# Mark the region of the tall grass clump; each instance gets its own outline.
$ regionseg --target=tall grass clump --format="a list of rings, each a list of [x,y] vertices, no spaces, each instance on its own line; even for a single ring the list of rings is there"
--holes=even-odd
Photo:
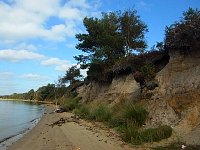
[[[105,105],[94,105],[88,104],[85,104],[81,105],[77,110],[76,108],[75,114],[83,118],[90,119],[88,120],[93,120],[101,122],[109,121],[111,118],[111,110]]]
[[[90,114],[90,109],[88,105],[84,104],[81,105],[77,108],[74,110],[75,115],[77,115],[81,117],[82,118],[88,118],[88,117]]]
[[[142,126],[145,122],[148,116],[148,113],[143,107],[134,105],[133,104],[129,104],[128,106],[128,103],[125,107],[124,112],[124,119],[125,117],[127,121],[127,125],[130,122],[132,122],[137,125],[140,126]]]
[[[99,105],[99,106],[93,108],[91,112],[90,117],[91,119],[95,119],[97,121],[109,121],[111,118],[111,112],[109,108],[107,106],[103,105]]]
[[[62,108],[66,111],[71,111],[78,107],[79,103],[79,101],[80,99],[76,97],[76,98],[71,97],[66,99],[65,99],[62,105]]]
[[[172,128],[170,126],[164,125],[162,126],[160,126],[156,128],[152,128],[146,129],[140,133],[140,136],[142,140],[142,142],[152,142],[159,141],[163,139],[169,138],[171,136],[172,132]]]
[[[128,124],[135,124],[137,126],[141,126],[145,123],[146,119],[148,116],[148,112],[142,107],[137,105],[129,104],[124,104],[120,106],[117,106],[113,109],[112,118],[110,122],[111,126],[115,127],[118,126],[123,126],[127,127]]]
[[[125,140],[123,141],[129,142],[133,144],[141,144],[147,142],[156,142],[170,137],[172,133],[172,128],[169,126],[163,125],[165,126],[160,126],[156,128],[143,129],[143,130],[138,128],[137,126],[132,125],[127,127],[122,137]]]

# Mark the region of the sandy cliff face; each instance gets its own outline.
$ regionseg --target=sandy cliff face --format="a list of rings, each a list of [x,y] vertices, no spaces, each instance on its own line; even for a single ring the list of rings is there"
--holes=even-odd
[[[180,54],[170,52],[170,60],[168,64],[157,74],[156,79],[160,85],[153,91],[153,95],[147,103],[150,114],[150,119],[148,123],[151,125],[160,124],[168,124],[174,126],[175,131],[179,134],[182,135],[189,133],[193,129],[199,126],[200,122],[200,53],[195,52],[187,56],[181,56]]]
[[[184,94],[195,90],[199,88],[200,88],[200,54],[198,53],[194,53],[188,56],[181,56],[177,53],[170,53],[170,61],[166,67],[157,74],[156,79],[157,79],[159,83],[159,87],[156,92],[158,97],[166,97],[178,94]]]
[[[140,88],[138,84],[134,79],[132,74],[128,76],[126,76],[118,78],[113,79],[112,83],[108,85],[96,83],[97,82],[93,82],[87,85],[85,85],[79,88],[78,91],[80,97],[82,97],[82,100],[85,101],[101,100],[102,101],[116,102],[121,98],[131,98],[129,97],[137,98],[140,94]]]

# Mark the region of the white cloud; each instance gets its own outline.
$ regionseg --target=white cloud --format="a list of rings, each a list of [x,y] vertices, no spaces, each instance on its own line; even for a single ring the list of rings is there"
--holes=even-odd
[[[72,65],[66,64],[61,64],[63,65],[59,65],[55,67],[55,70],[59,71],[63,71],[63,72],[69,69]]]
[[[38,80],[36,81],[40,80],[38,81],[42,80],[45,80],[50,79],[46,76],[45,76],[37,74],[30,73],[28,74],[24,74],[19,77],[21,78],[31,80]]]
[[[80,69],[80,74],[84,76],[85,77],[87,77],[87,73],[88,69]]]
[[[12,72],[0,72],[0,78],[7,79],[5,78],[10,78],[14,75],[13,74]]]
[[[15,41],[31,39],[36,38],[46,39],[56,41],[62,41],[66,39],[66,37],[73,35],[79,31],[78,25],[82,22],[83,17],[90,14],[94,12],[94,8],[93,8],[91,3],[89,3],[85,0],[68,0],[65,4],[61,4],[62,0],[13,0],[10,5],[1,1],[0,2],[0,27],[1,25],[0,32],[0,41]],[[64,23],[50,25],[47,29],[46,25],[51,17],[54,17],[63,21]]]
[[[37,53],[26,50],[16,50],[7,49],[3,50],[0,50],[0,60],[10,61],[13,62],[17,62],[25,60],[40,60],[44,58],[45,58],[45,56]]]
[[[4,72],[0,72],[0,81],[3,82],[7,82],[11,81],[14,75],[12,72],[8,72],[6,71]],[[1,82],[1,84],[2,84],[2,83]]]
[[[136,2],[136,8],[139,9],[143,10],[144,11],[150,11],[152,6],[152,4],[146,2],[142,0],[143,1],[140,1]]]
[[[70,67],[73,65],[71,64],[66,60],[64,60],[57,58],[51,58],[41,61],[41,65],[46,66],[55,66],[55,70],[60,71],[65,71]]]
[[[46,60],[44,60],[40,63],[45,66],[57,65],[61,65],[69,62],[65,61],[67,60],[62,60],[58,58],[50,58]]]
[[[34,45],[25,43],[24,41],[23,43],[21,43],[15,46],[16,51],[17,50],[26,49],[33,51],[36,51],[37,49],[38,48]]]

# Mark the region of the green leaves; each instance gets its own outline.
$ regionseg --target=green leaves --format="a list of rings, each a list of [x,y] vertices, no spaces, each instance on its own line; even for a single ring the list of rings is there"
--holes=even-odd
[[[166,32],[165,47],[168,49],[178,50],[182,52],[183,54],[187,54],[192,50],[199,49],[200,45],[199,43],[200,37],[200,12],[198,9],[194,9],[190,8],[185,12],[183,13],[183,17],[179,22],[175,22],[175,23],[168,27],[166,27]],[[197,47],[194,46],[197,45]]]
[[[134,50],[141,51],[146,47],[146,43],[144,39],[144,33],[147,32],[147,27],[140,19],[136,14],[136,10],[129,10],[122,12],[120,11],[116,12],[102,13],[102,18],[98,19],[93,17],[89,18],[88,17],[84,18],[83,23],[86,29],[87,33],[81,34],[77,34],[76,37],[79,42],[76,47],[79,50],[88,54],[86,55],[80,55],[75,57],[79,64],[85,68],[86,65],[90,66],[94,61],[100,63],[102,62],[108,64],[108,66],[112,66],[117,60],[126,56],[134,51]]]
[[[67,70],[65,75],[61,80],[61,82],[66,83],[70,82],[68,83],[72,84],[75,83],[78,79],[82,77],[82,75],[80,73],[80,69],[77,68],[77,66],[73,66],[71,67]]]

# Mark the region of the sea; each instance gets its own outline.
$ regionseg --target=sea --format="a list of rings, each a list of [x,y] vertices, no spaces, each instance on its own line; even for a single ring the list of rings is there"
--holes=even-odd
[[[39,105],[35,103],[21,101],[19,100],[0,100],[0,150],[6,150],[8,146],[15,142],[31,129],[38,123],[45,111],[45,109],[44,105]]]

